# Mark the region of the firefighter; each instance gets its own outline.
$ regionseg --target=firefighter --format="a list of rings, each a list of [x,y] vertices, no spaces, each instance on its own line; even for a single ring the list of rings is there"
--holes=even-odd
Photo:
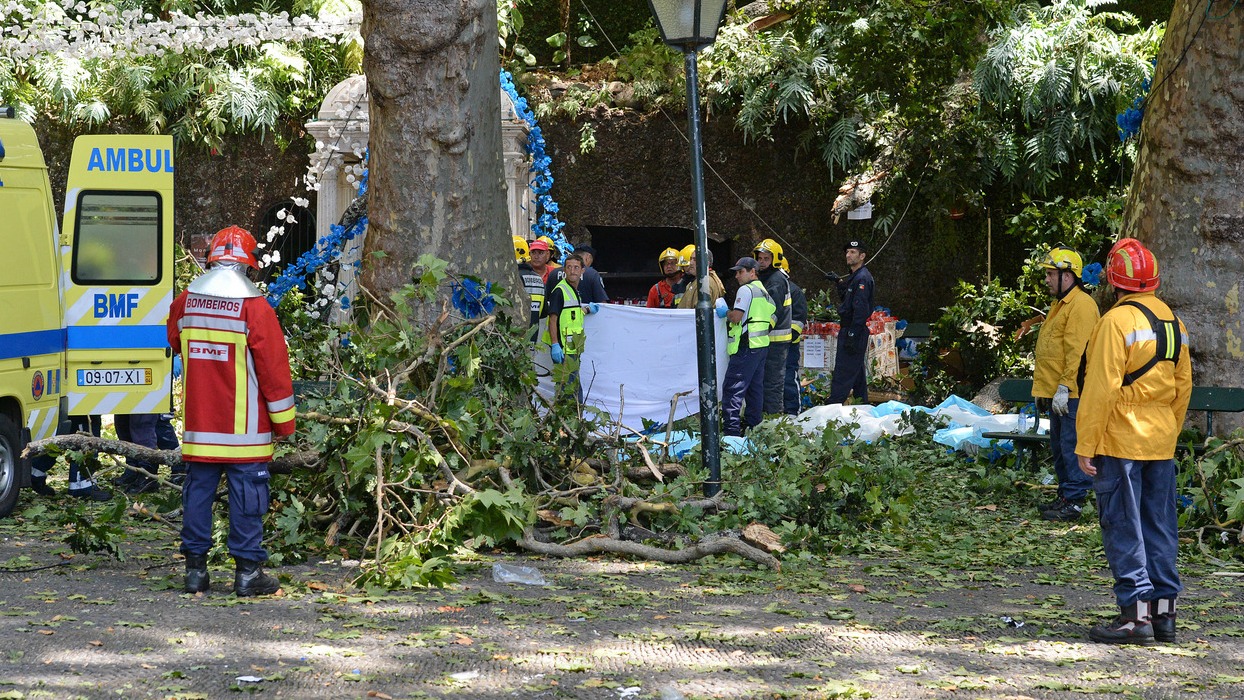
[[[527,242],[520,236],[514,235],[513,242],[518,270],[529,299],[529,325],[533,327],[538,324],[543,304],[545,293],[544,283],[542,277],[531,265],[531,256]]]
[[[783,404],[784,412],[790,415],[798,415],[801,407],[799,374],[800,362],[800,350],[799,346],[808,314],[806,296],[802,288],[789,278],[789,258],[783,254],[778,264],[782,272],[787,275],[791,302],[791,341],[787,355],[783,388]]]
[[[263,516],[269,508],[269,463],[273,454],[273,440],[291,436],[295,428],[295,411],[288,353],[280,325],[271,306],[245,274],[245,266],[257,269],[254,238],[245,230],[232,225],[213,236],[207,258],[209,271],[195,279],[172,304],[168,321],[169,345],[184,358],[184,428],[182,454],[188,468],[183,490],[182,552],[186,558],[185,592],[199,593],[210,589],[206,557],[212,543],[212,507],[222,473],[228,478],[230,528],[227,543],[236,565],[233,592],[238,596],[268,595],[280,589],[278,580],[261,569],[268,556],[263,546]]]
[[[1096,302],[1081,289],[1082,259],[1076,251],[1059,245],[1048,252],[1041,264],[1045,271],[1045,282],[1054,300],[1039,333],[1036,345],[1032,393],[1039,407],[1050,413],[1050,443],[1058,486],[1057,498],[1040,509],[1042,519],[1057,521],[1074,521],[1080,518],[1083,505],[1093,481],[1080,470],[1075,456],[1076,426],[1080,389],[1078,376],[1087,343],[1099,316]]]
[[[543,237],[531,242],[529,246],[529,262],[534,271],[540,276],[542,284],[547,284],[549,279],[550,275],[557,266],[550,264],[550,258],[552,254],[552,250],[550,246]]]
[[[775,324],[770,334],[770,342],[766,359],[763,409],[765,413],[779,414],[784,412],[783,388],[786,374],[786,360],[791,341],[792,300],[789,287],[789,278],[777,267],[784,258],[782,246],[772,239],[764,239],[754,247],[753,256],[759,265],[758,279],[765,287],[777,310]]]
[[[658,255],[658,267],[663,277],[650,288],[646,304],[647,308],[677,308],[685,287],[683,280],[685,276],[679,265],[679,251],[673,248],[666,248]]]
[[[1154,293],[1160,283],[1158,263],[1152,252],[1135,239],[1125,238],[1116,243],[1107,258],[1107,281],[1114,289],[1116,303],[1098,322],[1087,345],[1085,382],[1080,397],[1076,452],[1081,470],[1092,477],[1101,526],[1103,548],[1114,577],[1114,592],[1121,612],[1113,622],[1092,627],[1089,637],[1096,642],[1138,644],[1176,641],[1175,600],[1182,587],[1177,569],[1178,532],[1174,452],[1192,392],[1191,360],[1186,327]]]
[[[104,501],[112,499],[112,493],[99,487],[95,482],[89,465],[98,466],[98,461],[93,457],[87,457],[88,465],[73,459],[69,459],[68,488],[67,493],[71,496],[89,500]],[[55,496],[58,492],[47,483],[47,472],[56,462],[55,458],[43,455],[31,459],[31,486],[33,491],[42,496]],[[57,429],[57,435],[71,435],[79,433],[88,433],[96,437],[101,435],[102,419],[99,415],[79,416],[68,416],[67,433]]]
[[[689,271],[685,279],[685,289],[678,308],[694,310],[698,302],[699,284],[694,274],[697,266],[696,254],[694,250],[690,253],[689,262]],[[712,267],[714,261],[712,251],[706,249],[708,274],[708,293],[710,305],[715,306],[718,300],[725,297],[725,287],[721,280]]]

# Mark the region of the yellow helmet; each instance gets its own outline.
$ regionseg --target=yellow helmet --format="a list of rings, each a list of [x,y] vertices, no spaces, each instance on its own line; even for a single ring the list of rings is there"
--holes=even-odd
[[[1081,256],[1075,251],[1065,246],[1056,246],[1047,253],[1039,267],[1047,269],[1070,270],[1077,279],[1081,277],[1083,264]]]
[[[546,235],[537,238],[536,240],[544,241],[548,247],[550,256],[550,262],[557,262],[561,259],[561,254],[560,250],[552,238]]]
[[[516,261],[520,263],[530,261],[530,251],[526,240],[522,236],[514,235],[513,239]]]
[[[680,258],[680,252],[672,247],[662,251],[658,257],[658,269],[661,270],[665,261],[668,260],[675,260],[680,265],[682,264]]]
[[[778,267],[784,259],[782,246],[772,239],[764,239],[756,245],[753,251],[753,257],[757,259],[760,252],[768,252],[772,255],[774,267]]]
[[[788,259],[786,256],[782,255],[775,263],[776,267],[789,274],[790,270]]]
[[[683,268],[685,272],[690,266],[691,261],[695,254],[696,250],[696,244],[689,244],[679,251],[679,267]]]

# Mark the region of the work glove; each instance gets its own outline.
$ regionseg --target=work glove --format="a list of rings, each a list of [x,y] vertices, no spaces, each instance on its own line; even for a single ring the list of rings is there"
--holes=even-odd
[[[1064,385],[1059,385],[1051,402],[1051,410],[1058,415],[1067,415],[1069,411],[1069,388]]]
[[[565,353],[562,347],[558,342],[551,345],[551,355],[552,359],[555,364],[562,364],[565,360]]]
[[[727,305],[724,299],[717,299],[715,306],[715,313],[718,318],[726,318],[729,310]]]
[[[836,284],[841,280],[840,276],[836,273],[831,271],[825,273],[826,279]]]
[[[182,360],[180,355],[174,355],[172,359],[172,375],[174,379],[180,379],[183,372],[183,367]]]
[[[589,315],[590,314],[595,314],[599,313],[600,309],[600,303],[592,302],[587,305]]]

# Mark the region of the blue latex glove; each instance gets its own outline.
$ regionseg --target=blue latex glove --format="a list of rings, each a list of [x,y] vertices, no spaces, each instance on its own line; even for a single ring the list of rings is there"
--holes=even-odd
[[[600,303],[592,302],[587,305],[589,314],[595,314],[599,313],[600,309]]]
[[[174,379],[180,379],[183,372],[183,367],[182,360],[180,355],[174,355],[172,359],[172,375]]]
[[[555,364],[562,364],[565,360],[565,352],[559,343],[554,343],[551,347],[551,355],[552,359]]]
[[[729,310],[727,305],[723,299],[718,299],[716,303],[715,310],[716,316],[719,318],[726,318]]]

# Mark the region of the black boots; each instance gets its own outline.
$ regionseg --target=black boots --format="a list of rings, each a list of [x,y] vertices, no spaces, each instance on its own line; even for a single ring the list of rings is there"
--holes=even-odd
[[[1153,635],[1156,641],[1166,643],[1177,643],[1175,620],[1176,620],[1176,598],[1155,599],[1150,602],[1151,610],[1151,624],[1153,631]]]
[[[47,476],[41,476],[37,477],[32,476],[30,480],[30,489],[40,496],[50,497],[56,495],[57,491],[52,487],[47,484]]]
[[[234,594],[240,597],[247,597],[274,594],[280,587],[279,581],[274,577],[264,573],[261,562],[252,561],[235,558],[236,568],[234,586]]]
[[[1048,521],[1067,522],[1073,522],[1079,520],[1082,514],[1083,502],[1073,502],[1061,498],[1047,509],[1041,511],[1041,518]]]
[[[1152,645],[1155,641],[1154,631],[1150,617],[1150,601],[1138,601],[1131,605],[1120,607],[1120,614],[1112,623],[1094,626],[1089,633],[1090,638],[1096,642],[1110,644],[1123,644]],[[1172,614],[1170,626],[1172,637],[1174,632]]]
[[[207,566],[207,557],[203,555],[186,555],[184,589],[188,593],[198,593],[210,590],[210,581]]]

